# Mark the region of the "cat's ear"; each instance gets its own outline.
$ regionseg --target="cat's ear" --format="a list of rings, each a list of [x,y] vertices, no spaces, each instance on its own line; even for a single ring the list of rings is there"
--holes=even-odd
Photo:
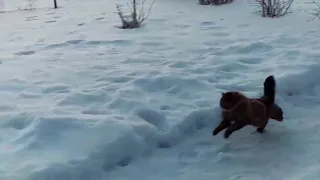
[[[224,96],[226,94],[223,92],[221,92],[221,95]]]

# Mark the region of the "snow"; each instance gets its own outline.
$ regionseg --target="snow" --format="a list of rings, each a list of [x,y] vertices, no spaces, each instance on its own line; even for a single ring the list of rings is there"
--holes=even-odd
[[[35,11],[15,11],[11,9],[24,3],[16,1],[4,1],[8,11],[0,14],[0,100],[0,180],[95,180],[108,179],[117,180],[136,179],[143,180],[184,179],[201,180],[216,179],[247,180],[266,179],[292,180],[319,179],[320,173],[319,160],[320,127],[319,114],[320,94],[319,71],[320,23],[306,12],[312,10],[312,4],[296,0],[292,8],[293,13],[279,19],[265,19],[254,14],[255,10],[248,1],[239,1],[218,7],[198,5],[195,0],[158,0],[154,6],[151,16],[140,29],[124,30],[113,27],[119,24],[114,0],[58,0],[60,8],[54,11],[52,1],[37,0]],[[212,136],[212,131],[220,120],[218,103],[221,91],[238,90],[251,97],[262,95],[264,78],[272,74],[276,77],[277,83],[276,103],[284,109],[284,120],[281,124],[271,119],[264,134],[255,133],[255,128],[249,126],[232,134],[229,139],[224,139],[222,135]]]

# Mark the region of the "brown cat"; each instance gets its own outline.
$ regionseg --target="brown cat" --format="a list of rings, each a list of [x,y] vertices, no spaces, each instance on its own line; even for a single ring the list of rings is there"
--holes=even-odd
[[[257,131],[262,133],[268,122],[268,119],[271,117],[278,121],[283,121],[282,113],[282,109],[278,105],[274,104],[275,96],[275,90],[276,84],[275,80],[273,76],[266,77],[264,84],[264,96],[258,99],[251,99],[239,92],[234,91],[223,93],[220,101],[220,106],[222,109],[222,120],[218,126],[213,132],[213,135],[217,135],[221,131],[226,128],[228,129],[225,132],[224,137],[227,138],[234,132],[242,128],[247,125],[251,125],[257,127]]]

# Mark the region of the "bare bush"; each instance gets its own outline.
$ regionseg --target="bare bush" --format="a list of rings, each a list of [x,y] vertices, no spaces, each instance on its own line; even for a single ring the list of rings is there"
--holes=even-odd
[[[199,0],[199,4],[204,5],[219,5],[228,4],[234,1],[232,0]]]
[[[25,10],[35,10],[36,9],[35,5],[35,1],[33,0],[28,0],[27,5],[26,4]]]
[[[119,16],[121,20],[122,25],[121,28],[124,29],[128,29],[139,28],[144,21],[150,16],[152,7],[154,4],[156,0],[153,0],[153,1],[150,6],[147,13],[145,11],[144,13],[144,8],[146,1],[147,0],[142,0],[142,2],[141,3],[137,3],[137,0],[130,0],[130,3],[127,3],[128,8],[130,13],[128,15],[124,15],[123,11],[121,8],[122,6],[117,4],[117,13]]]
[[[280,17],[286,15],[291,6],[293,2],[293,0],[255,0],[255,1],[259,7],[260,10],[257,12],[263,17],[269,17],[273,18],[276,17]]]
[[[199,0],[199,4],[202,5],[207,5],[211,4],[211,0]]]
[[[18,10],[24,10],[28,11],[31,10],[29,11],[34,10],[36,9],[35,3],[35,0],[27,0],[23,7],[19,7]]]

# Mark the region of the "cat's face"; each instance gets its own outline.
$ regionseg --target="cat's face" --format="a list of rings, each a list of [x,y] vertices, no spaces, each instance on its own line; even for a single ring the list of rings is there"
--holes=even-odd
[[[243,95],[241,95],[241,94],[237,92],[231,91],[232,92],[221,93],[220,106],[223,109],[229,109],[235,106],[239,101],[243,99]]]

